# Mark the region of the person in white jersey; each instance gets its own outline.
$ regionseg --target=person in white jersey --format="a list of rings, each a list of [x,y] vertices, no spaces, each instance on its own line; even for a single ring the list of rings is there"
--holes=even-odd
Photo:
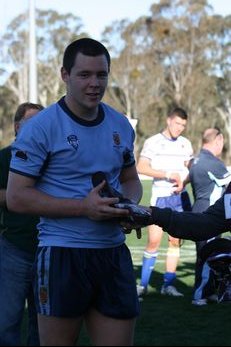
[[[181,108],[175,108],[167,117],[165,129],[161,132],[150,137],[144,143],[137,166],[138,173],[153,177],[151,200],[151,205],[161,207],[169,207],[176,211],[190,210],[190,199],[184,187],[188,181],[188,168],[193,156],[193,149],[190,141],[181,135],[185,129],[187,122],[188,116],[185,110]],[[137,292],[140,297],[147,293],[149,281],[156,262],[157,256],[163,233],[163,229],[156,225],[150,225],[148,228],[148,243],[144,252],[140,283],[137,287]],[[163,285],[161,288],[161,294],[177,296],[184,296],[176,288],[173,284],[176,278],[176,270],[179,259],[181,240],[173,237],[169,235],[166,262],[166,269],[163,280]]]

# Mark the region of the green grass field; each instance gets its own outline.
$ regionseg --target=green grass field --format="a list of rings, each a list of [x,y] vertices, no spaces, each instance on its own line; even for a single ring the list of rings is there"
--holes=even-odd
[[[196,307],[191,304],[194,279],[195,249],[195,243],[188,240],[184,242],[181,249],[181,256],[177,271],[177,280],[176,285],[179,290],[184,293],[184,298],[168,297],[160,295],[160,288],[162,284],[167,244],[167,234],[164,234],[156,266],[151,278],[149,289],[149,293],[141,304],[141,314],[137,322],[135,337],[135,345],[140,346],[231,346],[231,336],[229,324],[231,306],[228,304],[212,304],[202,307]],[[146,244],[147,238],[146,228],[143,228],[143,235],[141,240],[137,240],[134,233],[127,236],[127,244],[130,248],[132,254],[137,281],[139,282],[141,270],[142,253]],[[144,194],[141,202],[145,205],[149,205],[151,181],[143,181],[143,186]],[[191,194],[190,186],[188,186],[189,192]]]
[[[161,296],[159,292],[162,282],[167,243],[167,234],[164,234],[157,263],[150,282],[149,293],[141,304],[141,314],[137,321],[134,346],[231,346],[230,318],[231,308],[231,304],[212,304],[201,307],[196,307],[191,304],[194,278],[195,248],[194,243],[190,241],[185,241],[181,249],[181,257],[177,272],[177,280],[176,285],[179,290],[185,294],[183,298]],[[147,239],[146,229],[144,227],[141,240],[137,239],[134,232],[128,235],[126,242],[130,249],[133,257],[135,274],[138,282],[140,278],[142,255]],[[144,194],[140,204],[149,205],[151,181],[143,181]],[[83,329],[78,345],[85,346],[89,346],[90,342],[84,330]]]

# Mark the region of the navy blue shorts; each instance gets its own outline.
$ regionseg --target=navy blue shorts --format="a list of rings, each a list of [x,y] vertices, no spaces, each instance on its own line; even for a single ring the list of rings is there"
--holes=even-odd
[[[157,198],[155,206],[162,208],[166,208],[167,207],[172,209],[172,210],[180,212],[185,211],[191,211],[191,202],[188,194],[187,191],[184,191],[180,194],[174,194],[170,196],[164,197],[159,197]]]
[[[39,247],[37,253],[35,265],[34,289],[37,312],[43,315],[63,317],[78,317],[84,315],[89,309],[93,307],[104,315],[107,316],[120,319],[130,319],[136,317],[140,311],[140,306],[137,295],[135,278],[131,256],[125,243],[119,247],[102,249],[87,249],[52,247]]]

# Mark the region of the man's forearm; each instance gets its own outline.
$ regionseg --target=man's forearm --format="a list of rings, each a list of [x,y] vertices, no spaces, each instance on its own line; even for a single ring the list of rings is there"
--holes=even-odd
[[[223,199],[219,199],[216,204],[212,206],[203,213],[183,212],[177,212],[167,208],[163,209],[155,207],[152,207],[152,212],[153,222],[161,227],[172,236],[179,238],[185,239],[189,239],[195,241],[206,240],[210,238],[218,235],[222,233],[230,230],[230,221],[225,219],[224,210],[223,205],[224,207]]]

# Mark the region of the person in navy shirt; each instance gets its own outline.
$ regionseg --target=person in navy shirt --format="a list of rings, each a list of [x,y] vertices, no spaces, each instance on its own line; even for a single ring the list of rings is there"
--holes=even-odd
[[[224,163],[220,158],[224,144],[224,137],[219,128],[206,128],[202,134],[202,147],[198,156],[194,160],[189,173],[194,197],[193,212],[203,212],[219,198],[221,197],[227,185],[231,180],[231,175]],[[195,270],[195,283],[192,304],[200,306],[205,305],[209,302],[216,301],[216,286],[214,274],[206,262],[201,259],[201,252],[202,248],[209,240],[196,242],[196,250],[197,256]]]

